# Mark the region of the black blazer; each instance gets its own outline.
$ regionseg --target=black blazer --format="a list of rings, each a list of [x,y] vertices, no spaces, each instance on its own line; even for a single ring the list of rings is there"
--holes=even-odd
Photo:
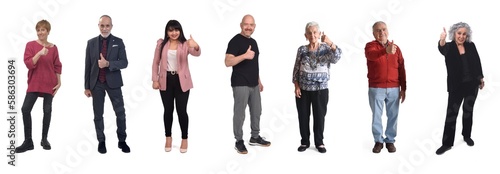
[[[447,89],[449,93],[457,89],[457,87],[461,84],[463,76],[463,70],[462,63],[459,52],[458,48],[455,41],[451,41],[442,46],[440,46],[438,42],[438,48],[441,54],[445,56],[445,61],[447,69]],[[483,75],[482,68],[479,55],[475,46],[474,42],[465,42],[464,45],[465,53],[467,57],[470,70],[472,76],[475,83],[480,84],[480,80],[484,77]]]
[[[110,34],[108,37],[107,55],[106,58],[109,62],[109,66],[106,70],[106,81],[107,85],[111,88],[117,88],[123,86],[123,82],[120,69],[124,69],[128,66],[128,62],[125,49],[125,46],[121,38],[116,37]],[[100,59],[99,36],[98,36],[88,40],[86,51],[85,68],[85,89],[94,89],[98,79],[99,69],[98,64],[98,60]]]

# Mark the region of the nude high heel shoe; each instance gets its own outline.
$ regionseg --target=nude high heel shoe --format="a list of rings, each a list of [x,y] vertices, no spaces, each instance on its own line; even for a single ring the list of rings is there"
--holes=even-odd
[[[181,143],[180,152],[182,153],[186,153],[187,152],[188,144],[187,139],[182,139]]]
[[[172,137],[166,137],[165,151],[168,152],[170,152],[172,149]]]

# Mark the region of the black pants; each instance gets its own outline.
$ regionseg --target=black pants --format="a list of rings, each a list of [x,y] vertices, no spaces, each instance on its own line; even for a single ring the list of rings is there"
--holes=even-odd
[[[463,100],[463,104],[462,108],[463,110],[462,123],[463,125],[462,134],[464,138],[470,138],[471,134],[473,119],[473,110],[477,95],[478,95],[478,89],[479,83],[475,82],[468,82],[462,83],[454,92],[449,92],[446,119],[445,123],[442,143],[446,146],[453,146],[454,142],[456,126],[456,120]]]
[[[104,126],[104,122],[103,118],[105,97],[107,93],[111,102],[116,116],[117,131],[117,136],[120,142],[125,142],[127,136],[126,131],[126,117],[125,113],[124,102],[121,89],[120,87],[116,88],[110,88],[106,83],[102,83],[98,81],[95,87],[92,91],[93,105],[94,117],[94,121],[96,132],[97,138],[99,142],[105,142]]]
[[[311,111],[311,104],[313,111],[313,130],[314,136],[315,146],[323,145],[323,136],[324,128],[325,116],[327,112],[327,107],[329,96],[329,92],[328,88],[323,90],[315,91],[307,91],[301,90],[301,98],[296,98],[296,104],[298,113],[300,134],[301,134],[301,145],[305,145],[309,146],[310,144],[309,136],[310,136],[309,123]]]
[[[28,92],[25,97],[25,99],[23,105],[21,109],[23,116],[24,130],[25,136],[25,140],[33,138],[32,137],[32,125],[31,112],[34,105],[38,97],[42,97],[44,98],[43,105],[43,122],[42,135],[42,139],[46,139],[48,135],[48,132],[50,124],[51,118],[52,104],[53,96],[50,94],[34,92]]]
[[[173,114],[174,108],[174,99],[175,101],[175,106],[177,113],[180,126],[182,139],[188,139],[188,126],[189,120],[187,112],[187,106],[189,95],[189,91],[183,92],[180,85],[179,78],[178,74],[172,75],[171,73],[167,73],[167,84],[165,92],[160,90],[160,94],[162,101],[164,109],[164,116],[165,137],[171,137],[172,133]]]

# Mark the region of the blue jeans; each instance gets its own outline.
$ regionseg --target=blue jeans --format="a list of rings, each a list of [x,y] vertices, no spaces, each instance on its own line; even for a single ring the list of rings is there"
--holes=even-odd
[[[399,109],[399,94],[400,90],[398,86],[394,88],[369,88],[369,101],[370,107],[372,111],[372,131],[375,142],[384,143],[394,143],[397,132],[397,121]],[[382,116],[384,105],[384,103],[386,107],[387,123],[385,133],[385,139],[382,134],[383,130],[382,120]]]

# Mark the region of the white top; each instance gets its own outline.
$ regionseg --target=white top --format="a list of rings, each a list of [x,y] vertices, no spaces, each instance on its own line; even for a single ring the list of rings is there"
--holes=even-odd
[[[167,71],[177,71],[177,50],[168,50],[167,59]]]

